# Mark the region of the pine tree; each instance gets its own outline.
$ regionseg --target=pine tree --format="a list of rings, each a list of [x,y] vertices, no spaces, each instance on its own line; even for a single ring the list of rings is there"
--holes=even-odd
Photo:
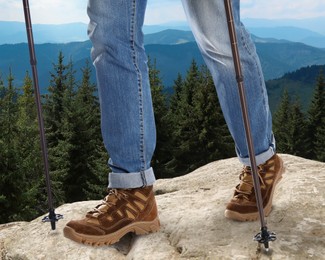
[[[211,75],[205,65],[199,70],[194,60],[191,65],[186,78],[181,89],[177,95],[179,95],[179,105],[173,104],[173,122],[175,129],[173,132],[173,141],[174,147],[173,151],[174,159],[168,164],[174,171],[174,175],[180,175],[193,170],[200,166],[212,161],[234,155],[233,142],[222,114]],[[177,84],[181,84],[181,80],[178,80]]]
[[[18,171],[18,164],[19,160],[17,153],[19,147],[16,140],[17,134],[17,126],[16,122],[17,116],[17,91],[13,84],[14,78],[10,69],[8,80],[8,85],[6,88],[1,81],[1,91],[4,95],[0,104],[0,125],[1,129],[0,136],[0,209],[1,207],[0,216],[0,222],[2,223],[16,220],[17,216],[17,209],[11,205],[20,205],[21,199],[21,195],[20,191],[23,184],[20,180],[20,177]]]
[[[273,124],[273,128],[277,142],[277,151],[286,153],[286,152],[290,151],[290,135],[289,131],[290,127],[290,121],[291,107],[289,95],[287,90],[285,89],[279,106],[277,110],[274,114]]]
[[[65,92],[67,88],[68,72],[69,65],[64,64],[64,56],[62,52],[59,52],[58,59],[58,63],[53,65],[53,69],[54,71],[50,73],[51,78],[50,85],[48,89],[49,92],[44,108],[46,112],[46,125],[48,129],[47,134],[47,139],[50,147],[55,147],[62,138],[60,131],[64,109],[63,104],[63,97]]]
[[[50,93],[47,99],[46,106],[49,142],[49,153],[53,192],[58,203],[97,198],[104,194],[107,177],[108,168],[106,164],[107,160],[107,156],[102,141],[100,129],[100,116],[98,98],[94,95],[95,87],[90,81],[91,70],[88,63],[83,70],[83,77],[80,87],[75,78],[75,71],[71,60],[67,66],[63,62],[63,54],[59,53],[58,64],[54,65],[54,73],[51,74],[51,86],[49,89]]]
[[[321,122],[321,126],[316,129],[315,136],[316,141],[315,141],[314,145],[314,149],[316,156],[316,160],[320,161],[325,162],[325,148],[324,150],[325,144],[325,117],[323,117]]]
[[[83,75],[80,87],[79,86],[72,104],[74,108],[73,113],[72,122],[73,128],[69,139],[71,147],[70,154],[70,169],[64,184],[65,188],[67,201],[72,201],[90,199],[96,199],[104,195],[107,180],[108,168],[106,164],[108,157],[103,145],[100,128],[100,113],[98,99],[94,94],[96,90],[95,85],[90,82],[91,70],[88,61],[82,71]]]
[[[58,63],[53,65],[54,72],[51,72],[51,76],[50,87],[48,88],[49,92],[44,107],[45,115],[44,115],[46,130],[46,134],[48,145],[49,160],[53,197],[57,204],[61,204],[65,202],[63,186],[64,181],[68,173],[70,166],[69,156],[70,146],[69,140],[67,140],[69,134],[70,128],[68,116],[70,107],[66,104],[69,104],[69,97],[71,95],[72,88],[68,88],[68,84],[71,83],[71,70],[69,69],[69,65],[64,64],[64,57],[61,51],[58,56]]]
[[[301,105],[298,99],[296,99],[296,100],[291,106],[290,114],[289,118],[289,122],[288,137],[289,137],[288,144],[288,150],[284,152],[294,155],[305,157],[307,153],[306,150],[307,143],[306,141],[307,127],[307,123],[304,115],[301,109]]]
[[[73,152],[76,148],[74,142],[73,144],[75,133],[76,108],[74,103],[76,87],[75,71],[73,67],[73,63],[71,59],[66,67],[66,80],[64,84],[61,102],[62,106],[61,121],[57,132],[59,137],[58,142],[56,146],[51,146],[51,154],[53,155],[53,159],[52,168],[55,169],[55,177],[57,184],[61,186],[56,188],[62,191],[62,199],[66,202],[70,202],[74,201],[69,196],[69,191],[71,188],[67,182],[67,180],[73,173]]]
[[[201,77],[202,77],[200,86],[195,95],[194,103],[196,112],[194,114],[196,115],[198,131],[197,135],[198,137],[198,148],[197,152],[201,155],[197,162],[198,165],[202,165],[215,160],[235,156],[234,147],[234,143],[229,131],[222,113],[221,107],[218,100],[213,80],[211,74],[206,66],[202,66],[200,73]]]
[[[1,73],[0,76],[0,133],[2,133],[3,132],[3,128],[4,110],[4,101],[5,91],[6,91],[2,77]],[[2,188],[5,184],[4,181],[5,167],[5,163],[0,161],[0,204],[2,209],[2,205],[4,205],[6,201],[6,196],[2,190]],[[3,153],[4,143],[3,136],[0,134],[0,158],[3,158]],[[0,223],[5,223],[7,219],[6,215],[0,213]]]
[[[45,191],[45,184],[43,170],[43,165],[41,159],[41,154],[40,141],[37,120],[36,105],[33,90],[32,81],[28,73],[26,73],[22,90],[24,91],[18,98],[18,106],[17,127],[18,131],[17,140],[19,147],[17,154],[19,159],[18,166],[19,166],[17,170],[20,177],[20,181],[24,184],[20,190],[22,201],[17,214],[21,220],[30,220],[45,212],[46,208]]]
[[[199,69],[194,59],[191,64],[186,77],[184,81],[177,110],[175,113],[175,117],[173,121],[174,125],[173,131],[174,141],[173,153],[174,159],[169,164],[173,169],[175,176],[184,174],[196,168],[197,155],[196,151],[197,147],[196,140],[197,136],[197,132],[195,128],[196,115],[194,113],[194,99],[195,93],[198,89],[200,84]]]
[[[178,75],[175,81],[174,80],[173,92],[172,96],[170,98],[169,113],[170,113],[169,117],[172,118],[173,118],[174,112],[175,114],[178,110],[181,100],[181,95],[184,83],[182,77],[182,76],[179,72]]]
[[[174,82],[173,90],[173,94],[170,96],[168,109],[167,114],[168,121],[170,125],[169,129],[171,133],[169,142],[170,144],[170,154],[171,158],[166,164],[166,174],[163,174],[165,178],[177,176],[183,174],[179,169],[178,163],[179,164],[177,153],[178,149],[177,144],[179,143],[177,131],[179,122],[180,114],[181,102],[181,98],[184,87],[184,83],[181,74],[179,73],[177,78]]]
[[[308,111],[308,137],[310,146],[309,151],[308,158],[313,159],[317,159],[319,153],[323,153],[319,149],[319,141],[321,130],[324,126],[323,122],[325,117],[325,80],[323,71],[320,71],[319,75],[317,79],[317,83],[312,101]],[[317,137],[316,135],[317,132]]]
[[[155,171],[156,178],[162,178],[168,176],[168,171],[166,168],[166,163],[171,160],[170,151],[170,123],[167,116],[168,109],[167,104],[167,98],[164,92],[164,87],[161,80],[159,75],[159,71],[156,66],[156,60],[154,60],[152,64],[150,58],[148,64],[149,70],[149,77],[153,104],[157,135],[156,147],[154,155],[151,164]]]
[[[2,100],[4,98],[6,90],[4,84],[1,72],[0,73],[0,100]],[[0,111],[2,108],[3,107],[0,107]]]

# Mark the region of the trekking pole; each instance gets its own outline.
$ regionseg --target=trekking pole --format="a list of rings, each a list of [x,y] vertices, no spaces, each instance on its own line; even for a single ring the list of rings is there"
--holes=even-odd
[[[28,41],[29,48],[30,62],[32,68],[34,91],[35,89],[35,99],[37,107],[38,122],[40,135],[42,155],[43,159],[44,166],[47,191],[49,211],[49,216],[44,217],[42,220],[44,222],[51,222],[51,226],[52,230],[55,230],[55,223],[60,219],[64,217],[59,214],[55,214],[55,211],[53,207],[53,202],[52,198],[51,185],[49,173],[49,168],[47,148],[43,119],[42,114],[42,110],[38,80],[37,68],[36,66],[37,62],[35,53],[33,36],[31,19],[30,15],[29,4],[28,0],[23,0],[24,12],[26,29]]]
[[[260,243],[263,243],[267,252],[269,249],[269,241],[274,241],[276,238],[275,233],[267,231],[267,228],[264,211],[260,185],[257,169],[254,147],[252,138],[247,105],[244,88],[243,77],[241,69],[240,58],[237,43],[237,41],[232,11],[231,0],[224,0],[227,19],[227,22],[230,40],[237,82],[243,119],[249,156],[251,165],[251,169],[253,174],[253,180],[254,188],[259,215],[261,226],[261,231],[254,238],[254,240]]]

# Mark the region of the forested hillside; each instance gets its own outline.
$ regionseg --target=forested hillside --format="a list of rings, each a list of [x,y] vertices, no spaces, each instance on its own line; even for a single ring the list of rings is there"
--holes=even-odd
[[[272,112],[276,110],[280,102],[280,98],[284,93],[285,89],[287,91],[289,96],[293,98],[298,98],[301,103],[302,110],[306,111],[310,105],[313,95],[313,93],[317,79],[321,71],[325,72],[325,65],[313,65],[311,66],[303,67],[295,71],[287,73],[283,76],[279,78],[266,81],[267,91],[268,89],[269,101]]]
[[[286,88],[283,94],[278,108],[274,114],[273,123],[273,127],[277,140],[277,149],[278,151],[300,156],[320,161],[325,161],[325,152],[324,148],[325,142],[325,75],[323,70],[320,70],[315,81],[314,89],[312,99],[306,111],[302,110],[300,99],[294,96],[290,97]]]
[[[108,172],[107,163],[108,156],[103,146],[100,131],[100,122],[99,107],[95,85],[90,80],[91,68],[88,62],[82,65],[81,77],[77,77],[73,61],[66,57],[60,52],[56,62],[52,66],[47,94],[43,96],[44,115],[49,151],[50,169],[56,206],[66,202],[101,198],[105,192]],[[226,126],[215,91],[211,76],[205,66],[200,66],[193,60],[187,66],[187,72],[185,76],[178,75],[174,81],[172,94],[167,96],[155,58],[149,62],[151,87],[157,126],[157,146],[152,163],[157,178],[167,178],[185,174],[207,163],[223,158],[235,156],[234,144]],[[15,71],[10,71],[9,76],[0,80],[0,223],[22,220],[29,220],[47,211],[45,186],[40,150],[33,91],[30,76],[26,73],[22,89],[15,84]],[[319,70],[315,79],[312,101],[306,112],[302,111],[299,100],[289,97],[286,91],[274,116],[274,129],[277,141],[278,151],[297,155],[316,160],[325,161],[325,113],[324,72]]]

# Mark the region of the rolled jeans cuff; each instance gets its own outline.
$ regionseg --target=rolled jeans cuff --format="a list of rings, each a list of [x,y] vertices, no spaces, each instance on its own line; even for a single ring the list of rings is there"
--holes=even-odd
[[[272,136],[271,142],[268,149],[265,151],[255,156],[257,166],[264,163],[272,157],[276,152],[276,144],[275,139],[273,133]],[[244,157],[240,157],[238,150],[236,148],[236,152],[240,162],[244,164],[246,166],[251,166],[250,158],[248,157],[242,158]]]
[[[271,146],[268,150],[260,154],[255,156],[257,166],[264,163],[272,157],[275,153],[273,146],[272,148]],[[250,158],[242,158],[238,156],[240,162],[246,166],[251,166]]]
[[[113,172],[109,174],[109,184],[108,188],[119,188],[123,189],[136,188],[148,186],[153,185],[156,179],[153,171],[152,167],[144,171],[129,173],[115,173]]]

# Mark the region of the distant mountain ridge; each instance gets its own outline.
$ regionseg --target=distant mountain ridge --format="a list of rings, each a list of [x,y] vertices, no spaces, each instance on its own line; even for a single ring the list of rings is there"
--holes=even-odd
[[[294,71],[302,67],[313,65],[321,65],[325,64],[324,60],[325,56],[325,49],[316,48],[311,46],[306,45],[302,43],[288,42],[281,42],[277,43],[271,42],[255,42],[258,54],[260,58],[264,74],[266,80],[277,78],[288,72]]]
[[[164,84],[168,87],[172,86],[173,82],[176,78],[178,73],[185,74],[192,59],[195,59],[199,64],[203,64],[203,60],[195,42],[190,41],[192,36],[190,32],[183,32],[179,39],[174,36],[178,34],[178,31],[168,30],[151,35],[147,35],[148,42],[163,42],[166,44],[147,44],[146,47],[147,54],[152,58],[157,60],[157,66],[160,71]],[[299,43],[295,43],[273,39],[264,39],[257,37],[253,37],[260,57],[266,80],[281,77],[284,73],[295,70],[308,65],[318,65],[325,64],[325,50],[309,46]],[[88,40],[84,42],[76,42],[64,44],[36,44],[36,51],[38,62],[40,81],[44,86],[48,86],[49,71],[52,70],[52,64],[57,61],[58,52],[62,50],[66,58],[74,61],[77,71],[83,66],[85,59],[89,59],[90,55],[91,44]],[[26,71],[30,69],[27,44],[12,44],[0,45],[0,71],[5,75],[10,67],[15,75],[17,84],[20,85]],[[179,43],[181,38],[184,43]]]
[[[151,59],[156,59],[157,69],[160,69],[160,75],[164,84],[167,89],[172,86],[179,72],[185,76],[190,64],[194,58],[200,66],[204,63],[201,55],[195,42],[193,42],[193,34],[187,31],[167,30],[161,32],[145,35],[146,46],[146,50]],[[297,70],[303,67],[314,65],[325,65],[325,50],[313,47],[300,43],[290,42],[286,40],[269,39],[252,36],[261,60],[262,66],[266,80],[280,78],[286,73]],[[71,58],[74,64],[74,68],[77,72],[76,76],[77,80],[81,78],[81,69],[85,64],[85,60],[90,58],[91,41],[89,41],[60,44],[47,43],[45,44],[35,44],[41,89],[41,93],[46,93],[49,85],[50,76],[49,72],[53,70],[53,63],[57,63],[57,59],[59,51],[63,52],[67,64]],[[15,78],[14,84],[18,87],[22,85],[23,79],[27,70],[31,71],[29,62],[28,47],[26,43],[19,44],[8,44],[0,45],[0,74],[5,82],[10,68]],[[276,101],[281,93],[281,91],[273,91],[278,88],[272,83],[270,87],[272,109],[276,107]],[[301,92],[302,94],[305,90],[310,94],[310,89],[301,86]],[[93,70],[92,79],[95,83],[95,74]]]
[[[249,32],[262,38],[275,38],[280,40],[282,39],[289,40],[295,42],[299,42],[315,47],[321,48],[325,48],[325,35],[309,30],[301,28],[290,26],[282,26],[280,27],[249,27]]]
[[[298,42],[303,43],[310,46],[320,48],[325,48],[325,35],[318,33],[305,29],[294,27],[252,27],[248,29],[254,39],[255,42],[267,41],[280,42],[289,41],[294,42]],[[172,29],[165,30],[155,33],[145,35],[146,44],[177,44],[186,42],[195,41],[194,37],[191,31],[176,30]]]
[[[75,76],[80,79],[81,73],[80,69],[85,65],[85,60],[90,58],[90,54],[91,44],[89,40],[84,42],[78,42],[63,44],[55,44],[51,43],[41,44],[35,44],[35,48],[37,63],[38,73],[41,91],[42,93],[46,93],[49,85],[50,73],[53,69],[53,64],[57,64],[58,55],[61,50],[65,57],[65,63],[68,63],[72,58],[77,75]],[[28,45],[24,42],[19,44],[8,44],[0,45],[0,72],[4,81],[10,68],[15,78],[14,82],[16,86],[21,86],[27,70],[31,73],[30,61],[28,49]],[[95,81],[95,75],[91,78]]]
[[[325,18],[319,17],[321,18],[298,20],[278,20],[256,19],[243,19],[243,22],[251,33],[262,38],[269,38],[282,39],[297,42],[301,42],[314,47],[325,48],[325,27],[322,25],[325,24]],[[35,43],[65,43],[77,41],[84,41],[88,40],[87,31],[87,24],[83,23],[71,23],[69,24],[54,25],[48,24],[34,24],[33,28]],[[0,29],[1,35],[0,40],[0,44],[7,44],[27,42],[25,30],[25,24],[22,22],[12,22],[0,21]],[[169,29],[183,31],[189,31],[190,29],[186,22],[182,22],[180,23],[172,23],[157,25],[144,25],[143,30],[145,34],[150,34],[164,31]]]
[[[287,90],[292,99],[293,102],[296,97],[300,102],[303,110],[307,110],[310,105],[310,102],[312,98],[316,84],[317,84],[317,79],[321,71],[325,72],[325,65],[314,65],[310,66],[304,67],[292,72],[287,73],[279,78],[267,81],[266,84],[268,92],[269,98],[269,102],[270,106],[273,111],[277,109],[282,97],[284,90]]]
[[[325,20],[325,16],[319,16],[319,17],[300,19],[270,19],[246,18],[242,19],[242,21],[245,25],[247,28],[258,27],[270,28],[271,27],[298,27],[304,29],[305,29],[316,32],[320,34],[325,35],[325,26],[324,28]]]
[[[53,25],[49,25],[37,24],[33,25],[34,40],[36,44],[51,43],[63,43],[88,41],[88,37],[86,33],[87,25],[83,23],[69,23],[71,24]],[[286,40],[296,42],[301,42],[311,46],[318,45],[317,41],[311,43],[312,39],[324,40],[325,36],[321,34],[305,29],[294,27],[250,27],[249,31],[253,34],[254,40],[261,39],[266,39],[269,41],[272,39],[280,41]],[[195,41],[193,34],[188,27],[180,25],[175,27],[176,29],[161,25],[145,25],[144,28],[146,44],[178,44],[193,41]],[[21,22],[4,22],[0,21],[0,30],[1,34],[0,41],[0,45],[5,44],[14,44],[27,42],[25,27],[25,24]],[[316,46],[320,48],[325,47],[325,42],[323,46]]]
[[[84,23],[69,23],[67,24],[33,24],[33,31],[34,39],[35,43],[39,44],[48,43],[59,43],[80,42],[88,40],[87,29],[88,25]],[[27,42],[25,23],[21,22],[4,21],[0,21],[0,31],[1,35],[0,40],[0,44],[11,44],[22,43]],[[159,32],[170,29],[174,30],[185,31],[190,29],[186,24],[180,23],[182,24],[164,25],[144,25],[143,30],[145,34],[150,34]]]
[[[187,31],[171,29],[168,29],[158,32],[144,35],[144,40],[146,45],[151,44],[163,44],[170,45],[186,43],[190,42],[194,42],[195,40],[193,33],[191,31]]]
[[[44,43],[65,43],[79,41],[83,41],[87,40],[87,25],[83,23],[71,23],[67,24],[58,25],[44,24],[33,24],[33,34],[35,43],[41,44]],[[0,21],[0,29],[1,35],[0,40],[0,44],[11,44],[27,42],[27,40],[25,24],[21,22],[12,22]]]

